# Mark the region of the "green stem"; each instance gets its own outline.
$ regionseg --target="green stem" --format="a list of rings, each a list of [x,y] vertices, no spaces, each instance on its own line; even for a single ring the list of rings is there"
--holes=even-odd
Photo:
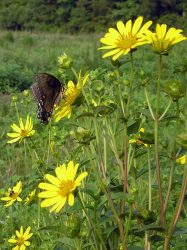
[[[175,211],[172,221],[169,227],[169,228],[164,244],[164,250],[168,250],[170,247],[170,241],[173,234],[175,230],[180,214],[183,205],[184,197],[186,192],[187,186],[187,161],[186,161],[184,166],[184,170],[183,177],[182,186],[180,192],[179,197]],[[185,111],[184,109],[185,117],[185,131],[187,134],[187,90],[186,88],[185,95]],[[177,103],[177,111],[179,111],[179,108]],[[186,159],[187,157],[187,151],[186,153]]]
[[[102,247],[103,250],[107,250],[107,249],[103,240],[101,236],[100,232],[98,232],[98,230],[93,222],[91,218],[87,212],[87,210],[86,209],[81,195],[79,191],[78,194],[78,198],[82,207],[83,210],[87,219],[89,226],[90,224],[91,232],[93,227],[94,231],[96,234],[101,243]]]
[[[148,95],[147,89],[148,88],[144,87],[144,92],[148,106],[149,110],[153,120],[155,120],[155,117],[150,103]]]
[[[128,161],[129,163],[128,156],[128,140],[127,129],[127,125],[129,113],[129,108],[132,95],[133,84],[134,80],[134,65],[133,56],[132,52],[130,53],[131,59],[131,68],[130,79],[130,83],[128,92],[128,96],[126,105],[125,110],[125,116],[124,133],[124,172],[123,170],[124,176],[124,180],[123,189],[125,193],[127,193],[128,185]],[[121,205],[121,212],[123,212],[125,208],[125,206],[124,201]]]
[[[151,162],[150,158],[151,160],[150,153],[150,146],[149,144],[147,148],[148,156],[148,198],[149,196],[148,201],[149,199],[148,204],[148,208],[150,212],[152,208],[152,191],[151,193],[152,183],[151,168]]]
[[[40,226],[40,220],[41,210],[40,206],[41,202],[41,199],[38,199],[38,203],[37,212],[37,227],[39,230]]]
[[[155,151],[156,169],[157,178],[158,190],[159,199],[160,213],[160,220],[161,224],[165,229],[165,220],[163,204],[162,190],[161,175],[160,167],[159,150],[158,151],[159,143],[158,137],[159,125],[159,120],[160,102],[160,85],[161,77],[162,61],[162,57],[160,54],[159,59],[158,76],[157,85],[156,96],[157,94],[156,111],[154,122],[154,137]]]
[[[172,183],[173,185],[173,177],[175,166],[175,159],[173,159],[171,168],[170,173],[168,187],[165,200],[164,205],[164,212],[165,214],[168,203],[171,191]]]
[[[16,113],[18,121],[18,123],[20,118],[19,114],[17,104],[15,101],[14,106],[15,104]]]
[[[35,143],[34,142],[30,136],[29,138],[33,146],[33,149],[37,159],[40,163],[42,162],[36,151]],[[43,177],[43,174],[38,167],[38,163],[37,165],[37,169],[40,175]]]
[[[123,225],[116,211],[116,209],[113,202],[109,188],[106,188],[106,185],[101,177],[98,173],[97,167],[95,166],[94,165],[93,169],[95,173],[96,179],[97,177],[98,182],[101,186],[101,188],[105,194],[107,198],[109,205],[113,214],[119,229],[120,236],[123,243],[123,249],[125,250],[127,249],[126,246],[124,230]],[[91,150],[91,158],[95,155],[94,148],[92,145]]]
[[[104,163],[102,156],[102,153],[101,144],[99,140],[99,138],[101,138],[101,136],[99,136],[99,133],[97,123],[96,117],[94,117],[93,120],[94,120],[94,124],[96,139],[98,151],[98,153],[100,160],[101,164],[100,168],[102,169],[100,169],[104,178],[106,179],[106,171]]]
[[[166,210],[168,203],[171,192],[171,190],[173,182],[173,176],[176,163],[176,141],[174,141],[173,149],[172,164],[170,172],[168,187],[165,200],[164,205],[164,212],[165,214]],[[176,105],[176,116],[179,117],[179,104],[177,100]],[[179,120],[177,120],[176,125],[176,131],[178,131],[179,127]]]
[[[159,121],[161,121],[169,109],[171,105],[172,101],[172,99],[170,99],[170,101],[168,105],[163,113],[159,118]]]
[[[71,69],[77,80],[79,79],[79,78],[78,74],[77,74],[75,69],[72,67],[71,68]]]
[[[150,145],[147,146],[148,160],[147,158],[148,162],[148,210],[151,211],[152,207],[152,191],[151,193],[152,183],[151,169],[150,150]],[[151,243],[148,238],[149,236],[149,231],[146,231],[145,234],[145,248],[146,250],[150,250],[151,248]]]
[[[169,248],[170,241],[173,234],[178,220],[180,215],[181,210],[183,203],[183,202],[187,187],[187,163],[186,161],[184,169],[183,180],[181,189],[179,197],[175,211],[173,219],[169,228],[167,236],[165,240],[164,246],[164,250],[168,250]],[[186,156],[187,158],[187,153]]]
[[[47,151],[47,155],[46,164],[48,164],[49,160],[50,151],[51,141],[51,119],[50,119],[48,127],[48,141],[47,145],[48,143]]]

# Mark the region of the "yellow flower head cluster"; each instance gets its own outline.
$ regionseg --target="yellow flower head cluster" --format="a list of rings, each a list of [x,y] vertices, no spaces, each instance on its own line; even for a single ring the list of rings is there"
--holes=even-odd
[[[12,187],[14,188],[9,188],[7,194],[6,192],[6,196],[1,198],[1,200],[6,202],[5,207],[9,207],[10,206],[17,201],[19,202],[23,201],[22,200],[19,196],[22,191],[22,182],[20,181],[18,182],[17,182],[16,186]]]
[[[25,250],[26,248],[26,247],[30,246],[30,242],[27,240],[30,239],[32,237],[33,233],[30,233],[30,229],[31,230],[30,226],[29,226],[24,233],[23,228],[21,225],[20,231],[16,230],[16,235],[11,237],[8,241],[8,242],[16,245],[17,246],[12,249],[15,250]]]
[[[124,55],[128,53],[138,46],[148,43],[144,36],[145,33],[148,29],[152,23],[152,21],[150,21],[146,22],[142,27],[143,17],[139,16],[135,21],[133,25],[132,20],[128,20],[125,24],[121,21],[117,21],[117,29],[111,28],[109,28],[108,33],[105,34],[103,38],[100,39],[100,42],[106,45],[106,46],[101,47],[100,49],[105,50],[111,50],[102,56],[105,58],[110,56],[114,56],[111,58],[114,60],[118,59],[121,55]]]
[[[41,203],[41,207],[48,207],[52,206],[50,210],[50,212],[55,211],[58,213],[64,206],[67,200],[70,206],[73,206],[74,202],[74,197],[73,193],[78,186],[80,186],[81,182],[88,174],[89,173],[85,172],[81,173],[76,179],[76,175],[79,165],[80,164],[74,164],[74,162],[70,161],[67,166],[64,164],[60,166],[56,167],[55,171],[56,177],[50,174],[46,174],[45,177],[46,179],[49,183],[44,182],[39,184],[39,188],[45,190],[38,194],[39,197],[44,199]]]
[[[21,117],[19,120],[19,126],[18,126],[15,124],[11,125],[11,128],[16,132],[11,133],[7,133],[7,137],[8,136],[12,138],[15,138],[10,140],[6,143],[14,143],[18,141],[20,141],[21,142],[24,138],[31,137],[33,134],[34,136],[35,130],[33,130],[33,124],[32,119],[28,116],[27,116],[25,125],[24,125]]]
[[[80,95],[83,87],[87,81],[89,75],[87,72],[82,78],[80,73],[78,79],[78,83],[76,85],[71,81],[68,82],[67,89],[65,92],[65,102],[57,108],[57,111],[55,115],[55,121],[57,122],[66,116],[69,118],[71,116],[72,110],[72,106]]]
[[[147,41],[151,44],[154,51],[160,54],[164,54],[168,52],[168,51],[174,44],[178,43],[187,39],[186,37],[181,34],[183,30],[182,29],[170,28],[167,31],[167,25],[165,24],[157,24],[156,27],[156,31],[154,32],[150,32],[152,31],[148,30],[145,32],[146,34]]]

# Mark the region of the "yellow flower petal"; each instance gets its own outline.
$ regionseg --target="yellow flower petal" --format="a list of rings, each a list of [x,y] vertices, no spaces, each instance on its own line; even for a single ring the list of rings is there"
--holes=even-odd
[[[11,140],[10,140],[6,142],[10,144],[18,141],[21,139],[21,138],[22,137],[19,137],[15,138]]]
[[[137,34],[141,26],[143,21],[143,17],[141,16],[139,17],[135,20],[132,30],[132,34],[134,35]]]
[[[74,204],[74,196],[71,192],[68,197],[68,204],[71,206],[75,205]]]
[[[20,133],[21,131],[21,130],[16,124],[12,124],[14,125],[11,125],[12,129],[16,132]]]
[[[80,174],[75,181],[76,186],[79,186],[81,181],[89,174],[86,172],[84,172]]]
[[[42,191],[44,192],[40,192],[38,195],[39,198],[51,198],[58,195],[58,192],[56,191]]]
[[[59,179],[49,174],[46,174],[45,177],[49,182],[58,187],[60,185],[60,181],[58,180]]]
[[[15,137],[20,137],[20,134],[18,133],[7,133],[7,136],[14,138]]]
[[[48,207],[52,205],[53,205],[59,201],[60,198],[61,200],[61,196],[57,196],[55,197],[46,199],[41,202],[41,207]]]
[[[57,187],[51,184],[47,183],[40,183],[38,186],[39,188],[50,191],[56,191],[59,189]]]

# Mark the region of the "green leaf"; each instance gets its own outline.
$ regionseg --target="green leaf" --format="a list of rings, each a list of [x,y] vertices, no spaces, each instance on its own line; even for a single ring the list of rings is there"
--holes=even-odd
[[[103,106],[98,106],[93,108],[94,113],[98,116],[106,115],[111,113],[115,111],[117,107],[117,105],[113,103],[110,104],[106,106],[102,105]]]
[[[84,112],[75,118],[78,118],[76,119],[83,117],[94,117],[94,114],[90,112]]]
[[[128,125],[127,132],[129,134],[134,134],[138,133],[140,127],[141,121],[141,119],[138,119],[134,122],[129,126]]]
[[[142,227],[140,228],[142,229],[136,230],[137,233],[142,232],[149,230],[152,230],[162,232],[164,231],[164,228],[155,224],[148,224],[150,225],[145,225]]]
[[[141,140],[142,141],[147,144],[154,144],[154,134],[150,132],[146,132],[144,133],[140,132],[140,136]]]
[[[152,235],[154,236],[150,236],[149,239],[151,242],[157,242],[165,240],[164,239],[164,237],[157,235]]]
[[[121,200],[119,201],[124,200],[127,198],[127,197],[125,193],[123,192],[117,192],[115,193],[111,193],[112,199],[115,200]]]
[[[142,247],[137,246],[133,245],[135,246],[130,246],[129,245],[128,250],[144,250],[144,248]]]

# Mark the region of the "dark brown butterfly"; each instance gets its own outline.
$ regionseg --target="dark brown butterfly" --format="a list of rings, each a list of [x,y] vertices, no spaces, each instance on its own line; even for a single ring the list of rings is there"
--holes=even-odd
[[[36,77],[36,81],[31,87],[32,92],[38,105],[38,117],[43,124],[48,124],[49,121],[52,114],[53,110],[55,104],[59,103],[60,100],[64,93],[64,88],[61,84],[59,80],[55,77],[47,73],[38,73]]]

